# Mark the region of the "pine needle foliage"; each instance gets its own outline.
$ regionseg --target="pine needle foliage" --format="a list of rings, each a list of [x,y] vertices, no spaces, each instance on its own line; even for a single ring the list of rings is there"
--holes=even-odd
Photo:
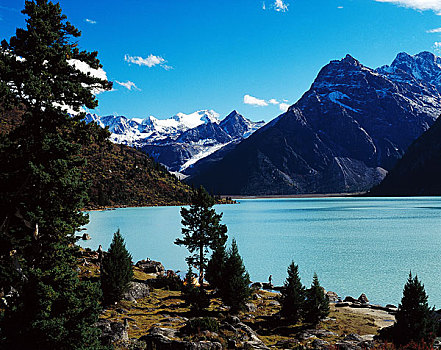
[[[293,260],[287,269],[288,276],[284,283],[284,287],[281,292],[281,315],[290,320],[296,323],[300,320],[304,308],[305,298],[305,287],[301,283],[298,269],[298,265],[296,265]]]
[[[227,253],[226,252],[225,244],[217,244],[214,249],[211,257],[207,264],[206,273],[206,281],[210,284],[211,288],[219,290],[221,289],[224,283],[224,276],[226,268]]]
[[[328,316],[330,311],[329,306],[329,300],[322,287],[321,287],[316,273],[314,273],[313,280],[310,288],[306,292],[306,298],[304,306],[304,321],[310,323],[316,327],[319,323],[319,322]]]
[[[408,344],[412,342],[420,343],[424,341],[425,343],[432,344],[436,334],[436,323],[433,314],[433,310],[428,305],[428,297],[425,291],[424,285],[420,282],[417,276],[413,277],[411,272],[403,290],[403,295],[396,316],[396,321],[392,331],[394,343],[399,346]]]
[[[222,299],[225,303],[231,307],[230,312],[233,313],[237,313],[245,309],[245,304],[251,298],[250,280],[249,275],[245,268],[243,261],[239,253],[236,241],[237,240],[233,239],[231,247],[228,251],[224,271],[222,275],[223,282],[220,288]]]
[[[0,246],[0,289],[7,293],[7,304],[0,319],[0,348],[15,349],[100,349],[97,333],[93,326],[99,315],[99,291],[96,286],[79,280],[76,269],[75,231],[89,220],[81,211],[87,197],[87,185],[81,178],[80,169],[84,162],[79,155],[80,145],[89,142],[87,126],[81,122],[83,115],[71,116],[61,106],[68,106],[77,113],[82,106],[93,108],[98,105],[93,91],[110,89],[112,84],[106,80],[92,76],[77,69],[78,61],[94,69],[102,68],[95,52],[79,51],[77,40],[81,34],[66,18],[59,5],[45,0],[25,1],[26,28],[17,28],[15,36],[1,42],[0,53],[0,112],[5,114],[17,109],[22,115],[20,124],[0,138]]]
[[[120,300],[125,292],[128,290],[130,282],[132,281],[133,277],[132,257],[126,248],[124,240],[119,229],[114,234],[113,239],[107,254],[104,255],[100,270],[101,282],[101,287],[103,294],[104,303],[108,305],[116,302]]]
[[[183,239],[179,238],[175,240],[175,244],[180,245],[184,245],[192,255],[186,258],[187,263],[197,267],[199,271],[199,285],[203,287],[204,274],[207,264],[206,254],[208,254],[210,249],[214,248],[220,244],[225,244],[227,237],[226,233],[227,229],[226,225],[221,224],[222,214],[217,214],[214,208],[212,208],[214,204],[214,200],[204,188],[201,187],[194,192],[192,199],[192,203],[190,208],[181,208],[182,225],[183,225],[182,231]]]

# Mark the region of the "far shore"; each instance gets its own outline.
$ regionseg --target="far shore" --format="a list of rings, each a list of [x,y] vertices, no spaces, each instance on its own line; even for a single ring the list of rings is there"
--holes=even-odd
[[[356,192],[354,193],[341,193],[319,194],[302,194],[280,195],[223,195],[220,197],[230,197],[233,199],[267,199],[288,198],[286,199],[293,198],[321,198],[344,197],[353,197],[362,195],[367,192]]]

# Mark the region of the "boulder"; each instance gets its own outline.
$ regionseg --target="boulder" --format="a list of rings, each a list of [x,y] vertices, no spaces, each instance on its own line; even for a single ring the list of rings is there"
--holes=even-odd
[[[263,289],[263,283],[261,282],[256,282],[251,284],[251,288],[254,289],[258,290]]]
[[[193,342],[178,340],[171,339],[163,334],[158,333],[154,334],[150,333],[150,334],[140,337],[138,340],[145,343],[147,350],[222,350],[222,346],[220,342],[203,341],[199,341]]]
[[[269,302],[268,305],[271,306],[281,306],[280,302],[275,300],[273,300]]]
[[[246,303],[245,306],[246,311],[249,312],[253,312],[257,311],[257,308],[255,304],[253,303]]]
[[[320,350],[321,349],[328,349],[330,347],[328,342],[321,339],[314,339],[312,343],[311,342],[312,349],[316,349]]]
[[[137,267],[144,271],[142,272],[148,273],[152,273],[156,274],[161,275],[165,273],[165,269],[162,263],[148,259],[144,260],[142,260],[137,262],[135,265]]]
[[[350,296],[346,296],[344,300],[342,301],[345,302],[352,302],[350,303],[358,302],[358,300]]]
[[[367,304],[369,303],[369,301],[367,297],[363,292],[359,297],[358,300],[360,303]]]
[[[338,302],[339,300],[339,295],[338,297],[337,293],[330,291],[329,290],[326,294],[330,302]]]
[[[350,333],[352,334],[348,334],[344,339],[344,341],[363,342],[361,341],[365,340],[359,335],[355,333]]]
[[[148,296],[149,294],[149,288],[145,283],[137,282],[130,282],[130,285],[128,291],[123,295],[123,299],[125,300],[132,301],[136,301],[136,299],[140,299]]]
[[[114,322],[105,319],[101,319],[94,325],[101,330],[101,334],[100,338],[103,344],[111,344],[117,341],[128,341],[129,339],[127,329],[127,325],[119,322]]]

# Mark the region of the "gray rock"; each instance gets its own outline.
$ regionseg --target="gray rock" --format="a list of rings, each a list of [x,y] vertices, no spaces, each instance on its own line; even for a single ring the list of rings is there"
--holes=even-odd
[[[142,260],[137,262],[135,266],[136,266],[141,269],[146,273],[154,273],[160,275],[161,275],[165,273],[165,269],[162,263],[148,259],[146,260]]]
[[[306,332],[319,338],[327,337],[332,336],[337,336],[339,335],[331,331],[329,331],[325,329],[309,329],[304,332]]]
[[[269,302],[268,305],[273,306],[279,306],[281,305],[279,301],[273,300]]]
[[[219,342],[201,341],[195,342],[191,342],[179,340],[173,340],[161,334],[149,334],[139,338],[138,340],[144,342],[147,350],[222,350],[222,346]]]
[[[130,286],[128,291],[123,295],[123,299],[125,300],[132,301],[136,301],[136,299],[140,299],[145,297],[149,295],[149,288],[145,283],[137,282],[130,282]]]
[[[339,301],[339,295],[338,297],[337,293],[330,291],[329,291],[325,294],[327,295],[330,302],[335,302]]]
[[[369,303],[369,301],[367,297],[364,293],[363,293],[359,296],[358,301],[361,303],[365,304]]]
[[[174,338],[177,336],[178,330],[170,328],[155,327],[150,330],[150,334],[153,335],[161,335],[170,338]]]
[[[258,342],[254,341],[247,341],[243,343],[243,349],[248,350],[269,350],[269,349],[263,342],[259,341]]]
[[[262,289],[263,289],[263,283],[261,282],[256,282],[252,284],[251,287],[252,288],[257,290]]]
[[[350,296],[346,296],[344,300],[342,301],[345,302],[349,302],[353,303],[358,302],[358,300]]]
[[[101,341],[105,344],[109,344],[113,343],[117,341],[128,341],[129,337],[128,338],[127,326],[122,323],[118,322],[113,322],[109,320],[104,319],[100,319],[95,325],[95,327],[99,328],[102,332],[100,337]]]
[[[253,303],[246,303],[245,306],[247,312],[253,312],[257,311],[257,308],[255,304]]]
[[[361,342],[363,341],[363,339],[360,335],[353,333],[352,333],[348,335],[344,338],[344,341],[348,341]]]
[[[361,350],[361,347],[353,343],[349,342],[339,342],[335,344],[335,349],[338,350]]]
[[[329,347],[329,343],[328,342],[321,339],[314,339],[312,343],[311,342],[312,349],[316,349],[320,350],[323,349],[327,349]]]

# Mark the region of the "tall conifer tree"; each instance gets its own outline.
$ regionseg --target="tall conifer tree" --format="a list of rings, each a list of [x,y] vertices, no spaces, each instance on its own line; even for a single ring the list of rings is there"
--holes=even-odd
[[[80,142],[89,142],[88,128],[81,120],[84,115],[71,116],[66,113],[64,105],[78,112],[82,106],[94,108],[97,102],[93,93],[94,89],[111,89],[111,83],[78,70],[77,65],[87,65],[95,70],[101,67],[96,52],[79,51],[76,40],[82,33],[67,21],[59,5],[45,0],[25,1],[26,28],[16,30],[16,34],[9,41],[3,40],[0,49],[0,103],[1,113],[21,111],[22,123],[7,135],[0,139],[0,216],[0,290],[10,291],[3,317],[0,321],[0,347],[11,349],[98,349],[97,332],[92,326],[99,314],[98,300],[100,291],[89,283],[79,281],[76,270],[75,230],[87,222],[87,216],[81,212],[86,196],[86,186],[80,177],[79,166],[84,162],[79,157]]]
[[[413,342],[419,342],[424,341],[427,343],[432,343],[436,335],[436,323],[432,314],[434,310],[430,309],[428,305],[428,297],[425,291],[424,286],[419,280],[417,276],[413,277],[410,272],[407,282],[404,287],[403,291],[403,295],[396,314],[396,322],[392,329],[393,340],[396,345],[404,345]]]
[[[186,258],[187,262],[195,266],[199,269],[199,283],[202,289],[203,285],[204,274],[207,264],[206,254],[212,249],[221,244],[225,244],[227,237],[226,233],[227,229],[226,225],[221,224],[222,214],[217,214],[213,208],[214,200],[202,186],[193,194],[192,203],[189,209],[183,207],[181,210],[182,221],[182,233],[184,237],[181,239],[176,239],[175,244],[186,246],[189,251],[192,255]]]
[[[244,309],[246,303],[249,299],[251,295],[251,290],[249,286],[250,282],[249,274],[246,270],[241,257],[239,253],[236,241],[233,239],[231,248],[228,251],[224,271],[222,275],[223,282],[221,286],[221,293],[222,299],[227,305],[231,306],[231,312],[236,313]]]
[[[288,277],[284,283],[284,287],[281,292],[281,306],[282,304],[281,312],[282,316],[286,317],[294,322],[298,322],[300,320],[302,312],[304,307],[305,299],[305,288],[301,283],[297,265],[292,261],[288,268]]]
[[[118,229],[114,236],[108,252],[104,255],[100,270],[101,282],[101,287],[105,304],[110,304],[119,301],[128,289],[129,285],[133,278],[133,273],[132,258],[125,246],[124,240]]]
[[[304,306],[304,320],[309,323],[312,323],[315,327],[323,319],[329,315],[329,301],[327,295],[325,295],[324,290],[320,285],[318,278],[316,273],[314,273],[313,280],[310,288],[306,292],[306,300]]]

